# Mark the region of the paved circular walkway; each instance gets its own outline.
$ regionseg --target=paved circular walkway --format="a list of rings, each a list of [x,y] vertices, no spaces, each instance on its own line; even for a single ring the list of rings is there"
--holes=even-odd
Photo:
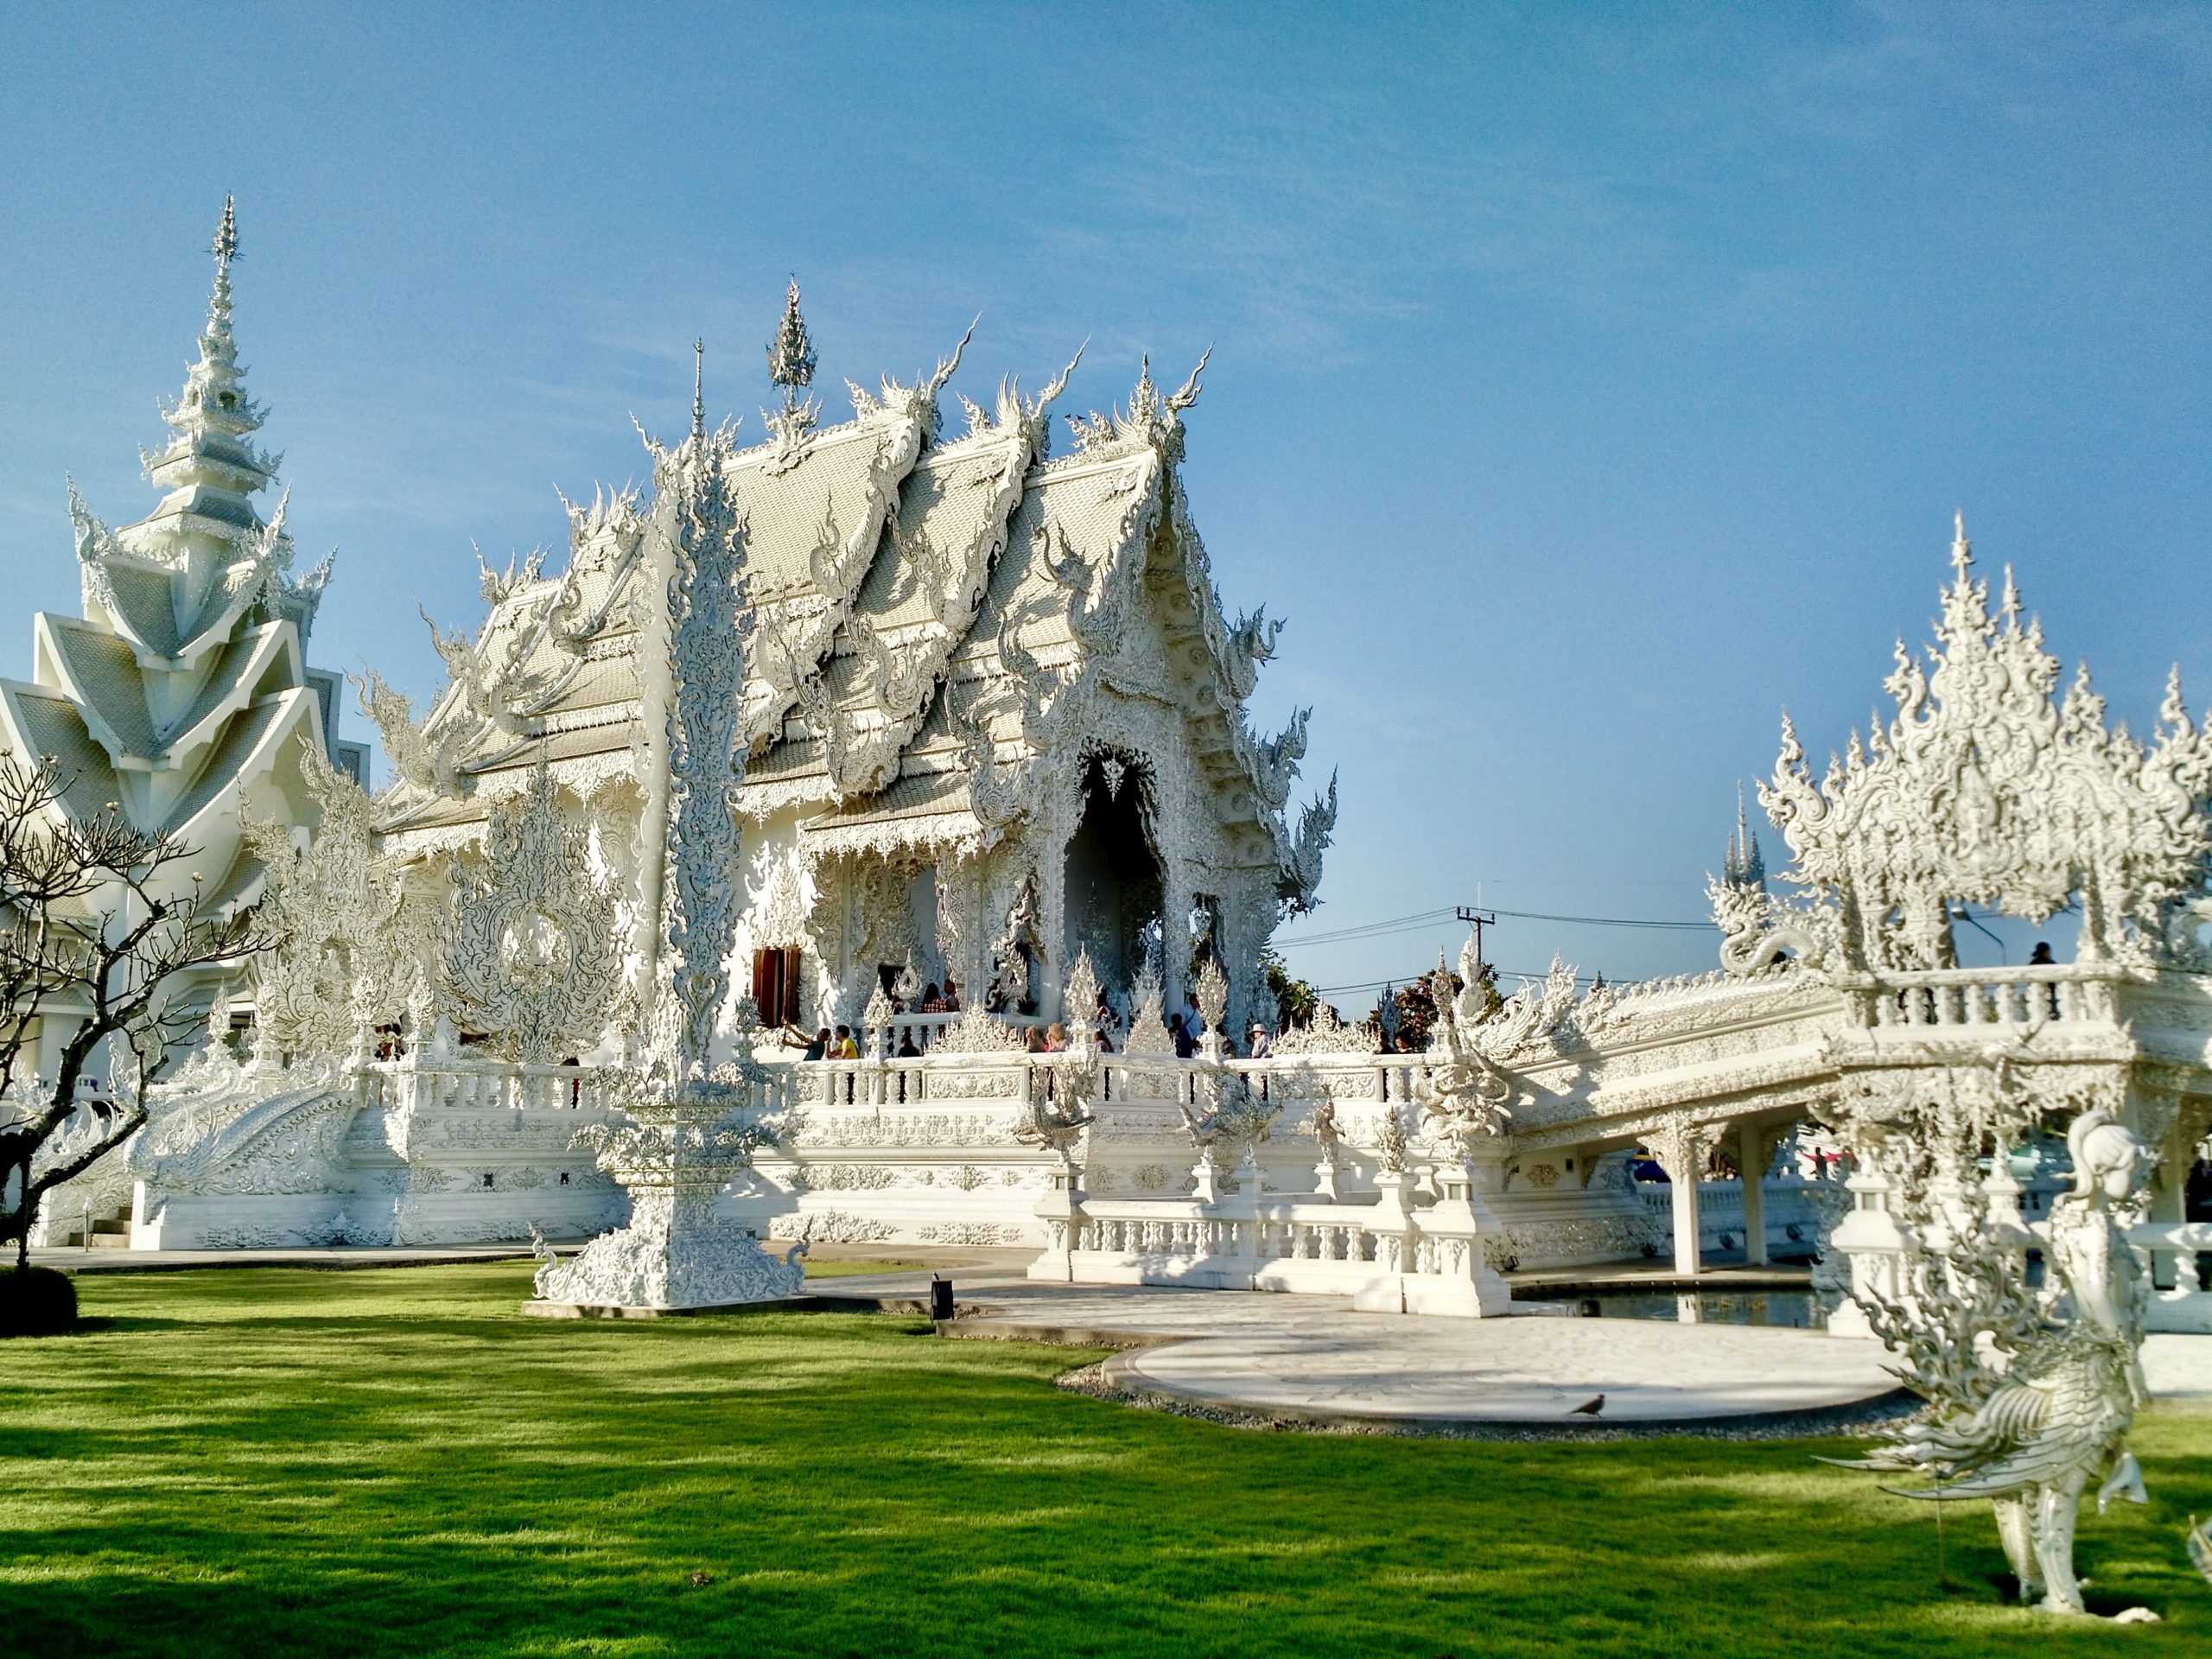
[[[1559,1318],[1511,1318],[1477,1322],[1478,1330],[1330,1333],[1255,1339],[1211,1338],[1124,1353],[1108,1370],[1109,1381],[1161,1392],[1196,1404],[1294,1411],[1354,1418],[1554,1423],[1585,1416],[1603,1423],[1688,1422],[1799,1414],[1848,1407],[1889,1394],[1897,1386],[1863,1344],[1789,1329]]]
[[[960,1322],[958,1334],[1134,1344],[1107,1362],[1109,1385],[1160,1394],[1195,1406],[1340,1419],[1406,1421],[1637,1424],[1707,1422],[1828,1411],[1877,1399],[1896,1390],[1878,1344],[1802,1330],[1632,1319],[1594,1319],[1540,1312],[1478,1321],[1351,1312],[1347,1299],[1171,1289],[989,1285],[972,1292],[982,1310]],[[1603,1396],[1596,1414],[1577,1412]]]

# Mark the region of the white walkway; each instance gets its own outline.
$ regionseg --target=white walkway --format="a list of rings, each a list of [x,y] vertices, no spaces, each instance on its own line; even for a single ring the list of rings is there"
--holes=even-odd
[[[1120,1347],[1103,1369],[1107,1386],[1164,1396],[1194,1407],[1332,1421],[1574,1424],[1587,1421],[1576,1408],[1604,1395],[1598,1424],[1734,1423],[1846,1408],[1882,1398],[1897,1388],[1878,1343],[1786,1328],[1573,1316],[1570,1303],[1536,1303],[1512,1318],[1475,1321],[1351,1312],[1346,1298],[1035,1283],[989,1260],[947,1268],[963,1312],[952,1333],[970,1338],[1040,1340]],[[2145,1344],[2145,1365],[2155,1397],[2191,1410],[2212,1407],[2212,1337],[2154,1336]],[[830,1294],[922,1294],[928,1272],[822,1281],[812,1287]]]

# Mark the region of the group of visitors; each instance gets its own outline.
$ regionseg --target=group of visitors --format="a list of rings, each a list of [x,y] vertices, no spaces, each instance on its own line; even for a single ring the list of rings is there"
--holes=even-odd
[[[787,1027],[784,1039],[788,1046],[804,1046],[804,1059],[858,1059],[863,1053],[853,1027],[843,1024],[819,1028],[810,1040]],[[1187,1011],[1170,1015],[1167,1032],[1177,1058],[1194,1058],[1203,1040],[1203,1021],[1192,996]],[[1128,1021],[1102,988],[1091,1019],[1095,1046],[1100,1052],[1113,1053]],[[961,1009],[957,984],[948,976],[941,988],[935,982],[926,985],[912,1012],[925,1015],[958,1013]],[[1057,1021],[1028,1028],[1024,1047],[1031,1053],[1064,1052],[1070,1045],[1065,1024]],[[1256,1059],[1270,1058],[1274,1038],[1266,1023],[1255,1020],[1243,1057]],[[901,1029],[895,1053],[898,1058],[921,1058],[913,1027]],[[1224,1041],[1224,1051],[1235,1056],[1239,1051],[1234,1039]],[[910,1011],[894,996],[893,1010],[903,1014]]]
[[[819,1029],[813,1039],[806,1044],[802,1058],[808,1061],[824,1059],[856,1059],[861,1057],[860,1050],[850,1027],[839,1023],[833,1032],[828,1026]]]

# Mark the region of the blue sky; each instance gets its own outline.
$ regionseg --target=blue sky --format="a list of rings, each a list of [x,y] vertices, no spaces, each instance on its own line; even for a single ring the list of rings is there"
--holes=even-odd
[[[207,240],[225,191],[240,201],[239,334],[306,555],[340,549],[313,655],[336,668],[372,662],[419,698],[437,682],[416,600],[446,625],[478,617],[472,538],[495,557],[564,536],[558,499],[643,470],[631,415],[664,432],[685,419],[692,336],[707,339],[709,404],[758,432],[766,340],[787,275],[801,278],[827,386],[925,368],[982,312],[960,387],[980,397],[1007,371],[1038,382],[1091,340],[1063,408],[1124,397],[1147,348],[1167,377],[1215,346],[1185,471],[1226,601],[1291,619],[1255,704],[1264,726],[1313,703],[1312,781],[1342,768],[1344,808],[1319,914],[1284,934],[1293,963],[1326,986],[1404,976],[1457,935],[1447,926],[1300,947],[1298,940],[1475,900],[1531,913],[1695,920],[1743,779],[1770,766],[1783,703],[1818,753],[1867,718],[1897,633],[1924,639],[1957,508],[1988,570],[2010,561],[2062,657],[2087,657],[2117,710],[2144,724],[2176,659],[2199,707],[2212,696],[2204,561],[2211,540],[2212,20],[2194,7],[1004,7],[582,8],[11,8],[0,16],[0,672],[28,672],[31,612],[76,607],[62,478],[117,522],[151,503],[136,459],[176,386],[206,301]],[[1506,918],[1490,954],[1510,969],[1541,969],[1554,950],[1616,978],[1708,967],[1711,935]]]

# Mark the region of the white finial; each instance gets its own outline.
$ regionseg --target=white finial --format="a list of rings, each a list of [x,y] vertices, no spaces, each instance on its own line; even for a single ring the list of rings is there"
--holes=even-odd
[[[1965,532],[1962,511],[1955,513],[1955,539],[1951,552],[1951,563],[1955,572],[1963,579],[1966,571],[1971,563],[1970,544]]]
[[[794,276],[789,283],[784,312],[775,335],[768,346],[767,354],[772,383],[785,389],[786,407],[793,407],[800,392],[810,385],[818,362],[800,310],[800,288]]]
[[[703,338],[695,338],[695,387],[693,413],[693,435],[703,439],[705,432],[703,399]]]
[[[234,198],[227,194],[212,251],[219,260],[226,264],[237,257],[238,247],[235,219]]]

